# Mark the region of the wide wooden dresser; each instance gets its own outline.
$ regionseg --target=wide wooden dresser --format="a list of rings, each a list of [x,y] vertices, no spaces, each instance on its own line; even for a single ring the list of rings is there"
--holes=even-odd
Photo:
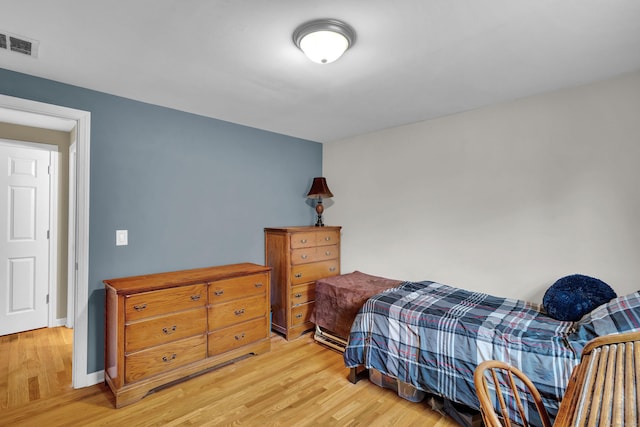
[[[157,387],[179,380],[249,354],[259,354],[270,350],[269,308],[270,282],[270,268],[250,263],[237,264],[105,280],[106,289],[105,360],[105,380],[115,397],[115,406],[120,407],[135,402]]]
[[[310,321],[315,299],[315,281],[321,278],[340,275],[340,226],[331,226],[317,227],[304,227],[265,228],[265,264],[272,268],[271,304],[272,314],[272,329],[284,335],[287,340],[296,338],[315,327]]]

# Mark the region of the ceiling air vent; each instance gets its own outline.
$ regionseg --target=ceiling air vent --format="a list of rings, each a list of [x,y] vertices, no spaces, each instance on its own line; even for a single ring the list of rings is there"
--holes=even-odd
[[[34,57],[37,57],[39,42],[35,40],[20,36],[4,31],[0,31],[0,48],[5,50],[23,54]]]

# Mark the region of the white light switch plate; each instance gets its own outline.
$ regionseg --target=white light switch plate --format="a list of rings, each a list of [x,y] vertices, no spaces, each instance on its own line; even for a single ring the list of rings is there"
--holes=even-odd
[[[121,246],[128,245],[128,230],[116,230],[116,246]]]

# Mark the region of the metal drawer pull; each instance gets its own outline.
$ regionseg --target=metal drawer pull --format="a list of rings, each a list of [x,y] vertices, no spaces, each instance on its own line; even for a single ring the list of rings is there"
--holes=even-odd
[[[257,288],[261,288],[263,285],[263,283],[259,282],[257,283],[256,283],[253,285]]]
[[[236,316],[240,316],[244,314],[245,313],[245,309],[243,308],[239,310],[235,310],[235,312],[234,312]]]
[[[134,309],[137,311],[141,311],[147,308],[147,304],[145,302],[144,304],[138,305],[134,305]]]
[[[301,238],[300,243],[304,244],[307,243],[307,239],[302,239]]]
[[[325,241],[330,241],[331,239],[331,237],[325,237]]]
[[[239,341],[240,340],[244,339],[245,335],[244,331],[241,335],[235,335],[235,339]]]
[[[302,294],[301,293],[297,293],[296,295],[295,293],[295,298],[301,298],[302,296]]]
[[[220,296],[224,294],[224,290],[215,290],[214,294],[216,295],[214,296]]]
[[[297,273],[296,275],[295,273],[295,278],[300,278],[302,277],[302,273]]]
[[[308,258],[308,255],[304,254],[302,256],[301,254],[301,259],[303,259],[303,260]]]
[[[297,313],[295,317],[298,319],[302,318],[303,316],[300,312],[298,315]]]
[[[177,326],[178,325],[174,325],[170,328],[162,328],[163,333],[169,335],[175,332],[176,332]]]
[[[170,356],[172,357],[163,356],[162,358],[163,362],[168,363],[171,361],[176,359],[177,355],[178,354],[174,353]]]
[[[196,301],[200,300],[201,296],[202,295],[193,295],[190,297],[192,301]]]
[[[334,272],[336,269],[336,267],[330,267],[329,270],[330,272]]]
[[[325,254],[326,256],[330,256],[331,255],[331,251],[326,251]]]

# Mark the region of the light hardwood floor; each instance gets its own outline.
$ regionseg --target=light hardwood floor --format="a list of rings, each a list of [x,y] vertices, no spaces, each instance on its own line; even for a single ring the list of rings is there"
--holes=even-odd
[[[0,426],[201,426],[245,425],[250,426],[414,426],[457,427],[455,421],[430,409],[427,402],[414,403],[401,399],[392,390],[382,389],[365,380],[352,385],[346,378],[349,371],[344,367],[341,354],[315,343],[309,333],[289,343],[278,335],[272,335],[272,352],[248,358],[154,392],[135,404],[118,409],[114,408],[112,395],[104,383],[77,390],[71,389],[71,331],[64,328],[53,328],[0,337]]]
[[[72,345],[73,331],[64,327],[34,330],[12,335],[0,336],[0,410],[17,407],[64,392],[70,389],[72,380]]]

